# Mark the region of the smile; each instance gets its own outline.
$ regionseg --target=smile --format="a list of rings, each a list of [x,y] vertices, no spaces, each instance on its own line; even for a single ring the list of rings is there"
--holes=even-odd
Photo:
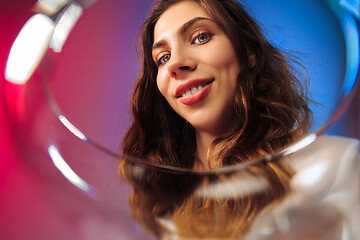
[[[210,92],[211,88],[211,84],[214,80],[213,78],[211,79],[198,79],[190,80],[183,84],[178,87],[175,92],[176,96],[179,100],[180,102],[186,105],[192,105],[197,103],[203,100],[207,97]]]
[[[175,94],[177,98],[190,96],[195,94],[203,89],[206,85],[210,84],[214,81],[213,77],[212,79],[198,79],[190,80],[176,88]]]
[[[195,94],[203,89],[207,84],[202,84],[196,87],[191,88],[191,90],[187,90],[186,92],[182,93],[181,97],[187,97]]]

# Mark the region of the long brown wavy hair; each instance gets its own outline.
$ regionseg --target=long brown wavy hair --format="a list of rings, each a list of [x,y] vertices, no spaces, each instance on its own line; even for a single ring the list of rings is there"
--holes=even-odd
[[[302,67],[297,58],[286,54],[269,43],[259,26],[249,12],[236,0],[190,0],[197,2],[223,30],[231,41],[242,69],[238,77],[232,116],[232,128],[230,134],[214,140],[212,148],[221,142],[222,146],[218,159],[225,165],[237,164],[262,155],[272,153],[292,143],[309,130],[312,116],[309,108],[306,87],[299,82],[306,77],[297,69]],[[151,163],[157,163],[193,169],[196,149],[195,129],[173,110],[158,89],[156,84],[157,66],[152,57],[152,48],[154,37],[154,27],[162,13],[171,6],[185,0],[161,0],[156,2],[140,30],[141,36],[142,67],[139,73],[132,96],[131,107],[133,122],[123,140],[123,153],[129,156],[143,159]],[[200,199],[192,194],[190,190],[179,191],[177,201],[163,201],[154,195],[154,187],[156,192],[169,195],[174,186],[181,188],[182,179],[178,176],[170,181],[168,175],[164,184],[164,177],[158,172],[147,171],[146,180],[134,176],[133,165],[122,158],[119,165],[120,175],[129,180],[135,189],[129,201],[135,218],[154,234],[160,236],[159,226],[154,219],[160,215],[173,214],[173,216],[184,216],[185,212],[195,214],[209,204],[208,200]],[[268,204],[285,196],[289,189],[289,183],[293,174],[292,170],[278,161],[270,163],[266,162],[253,167],[251,171],[265,177],[268,183],[271,194],[252,196],[233,201],[230,205],[228,200],[217,202],[209,201],[220,209],[227,209],[235,216],[242,216],[241,220],[237,219],[237,224],[241,223],[245,232],[255,215]],[[204,180],[190,179],[194,187]],[[250,55],[255,56],[255,64],[250,63]],[[192,205],[190,212],[184,209]]]

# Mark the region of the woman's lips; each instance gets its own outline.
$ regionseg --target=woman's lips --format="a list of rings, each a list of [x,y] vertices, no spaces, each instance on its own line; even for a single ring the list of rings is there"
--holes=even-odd
[[[187,105],[192,105],[202,101],[203,100],[207,97],[211,90],[213,79],[193,79],[195,80],[190,80],[183,84],[178,87],[175,92],[177,97],[179,98],[179,102],[184,104]]]

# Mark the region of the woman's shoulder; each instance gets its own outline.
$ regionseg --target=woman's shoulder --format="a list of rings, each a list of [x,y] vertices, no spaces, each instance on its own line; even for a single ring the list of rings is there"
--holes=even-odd
[[[338,182],[342,182],[341,179],[345,179],[351,177],[349,175],[358,176],[359,170],[359,140],[350,138],[335,136],[328,136],[324,135],[317,138],[313,143],[289,156],[288,159],[292,167],[297,173],[292,183],[300,184],[304,188],[307,184],[312,185],[319,180],[326,178],[328,183],[337,184]]]
[[[302,149],[290,155],[286,158],[291,166],[295,170],[295,174],[291,182],[292,193],[287,196],[280,204],[275,207],[271,206],[263,211],[256,219],[246,239],[247,240],[254,240],[265,239],[263,233],[258,229],[267,229],[271,230],[273,236],[289,236],[289,234],[300,239],[311,238],[336,240],[343,239],[344,233],[349,236],[353,235],[358,236],[358,219],[360,219],[359,188],[359,140],[350,138],[331,136],[320,136],[313,143]],[[287,227],[284,227],[284,221]]]
[[[329,161],[334,162],[346,162],[353,161],[359,157],[359,140],[351,138],[335,136],[329,136],[325,135],[316,138],[314,142],[302,149],[289,156],[289,160],[294,164],[295,169],[301,168],[302,165],[311,163],[313,166],[314,162],[320,162],[324,163]]]
[[[314,147],[318,147],[316,148],[323,147],[324,145],[330,146],[328,145],[334,146],[337,150],[337,148],[341,148],[356,147],[359,145],[359,141],[358,139],[350,138],[346,137],[336,136],[323,135],[323,136],[318,137],[316,141],[314,143]]]

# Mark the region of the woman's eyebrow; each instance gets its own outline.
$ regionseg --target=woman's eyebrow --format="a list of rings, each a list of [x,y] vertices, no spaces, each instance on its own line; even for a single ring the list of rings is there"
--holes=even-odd
[[[179,31],[182,36],[193,24],[194,24],[199,21],[204,20],[208,20],[213,21],[212,19],[204,17],[197,17],[188,21],[182,25]],[[153,44],[152,49],[153,50],[157,48],[161,47],[165,45],[165,42],[161,40]]]
[[[185,33],[192,25],[199,21],[204,20],[208,20],[212,21],[212,19],[204,17],[198,17],[194,18],[188,21],[182,25],[179,31],[181,35]]]

